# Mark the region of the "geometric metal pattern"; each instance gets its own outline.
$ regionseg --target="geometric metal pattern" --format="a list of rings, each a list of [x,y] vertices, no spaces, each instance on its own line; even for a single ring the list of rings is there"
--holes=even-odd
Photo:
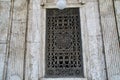
[[[46,68],[45,72],[46,76],[44,77],[52,77],[56,78],[61,77],[83,77],[83,67],[82,50],[81,34],[80,25],[80,19],[79,8],[70,8],[62,10],[54,9],[47,9],[46,16],[46,54],[45,58],[46,62]]]

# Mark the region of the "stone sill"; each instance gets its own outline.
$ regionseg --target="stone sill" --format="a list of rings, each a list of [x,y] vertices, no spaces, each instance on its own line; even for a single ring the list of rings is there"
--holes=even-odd
[[[87,78],[41,78],[41,80],[87,80]]]

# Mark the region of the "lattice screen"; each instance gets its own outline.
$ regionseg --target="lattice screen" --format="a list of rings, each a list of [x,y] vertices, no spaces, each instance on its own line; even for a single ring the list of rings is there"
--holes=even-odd
[[[81,34],[80,26],[80,22],[79,9],[77,8],[69,8],[67,9],[62,10],[54,9],[47,9],[46,20],[46,73],[46,77],[83,77],[83,66],[82,51]]]

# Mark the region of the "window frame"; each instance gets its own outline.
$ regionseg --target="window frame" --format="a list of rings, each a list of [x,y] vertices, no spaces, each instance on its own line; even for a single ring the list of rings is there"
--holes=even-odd
[[[85,35],[84,37],[85,31],[84,27],[87,25],[84,25],[85,19],[86,18],[82,16],[83,15],[85,15],[83,11],[82,14],[81,16],[81,14],[81,10],[84,10],[84,4],[82,7],[79,3],[79,5],[75,5],[75,3],[72,4],[71,2],[71,6],[67,5],[67,8],[72,8],[70,7],[74,8],[74,7],[78,8],[79,6],[80,15],[80,19],[81,23],[80,21],[81,28],[81,32],[82,46],[82,50],[83,54],[82,52],[83,58],[83,67],[84,71],[83,69],[84,73],[83,71],[84,75],[84,78],[45,78],[45,59],[46,45],[46,9],[49,8],[56,8],[56,6],[50,6],[52,5],[56,5],[53,3],[54,4],[50,3],[49,5],[47,4],[43,4],[46,5],[42,7],[41,12],[41,20],[42,18],[41,22],[41,26],[42,32],[40,36],[41,36],[42,43],[41,47],[42,51],[41,52],[40,57],[42,57],[41,62],[43,63],[39,63],[43,66],[42,67],[40,72],[41,76],[41,80],[55,80],[53,79],[60,80],[87,80],[87,76],[85,75],[87,75],[86,70],[86,54],[87,54],[85,50],[87,50],[84,48],[86,48],[84,40],[85,40]]]

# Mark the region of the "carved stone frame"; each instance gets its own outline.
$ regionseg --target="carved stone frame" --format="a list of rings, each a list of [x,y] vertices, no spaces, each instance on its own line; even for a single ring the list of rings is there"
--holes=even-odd
[[[67,8],[75,7],[79,8],[77,7],[81,8],[79,9],[80,11],[80,15],[81,23],[80,21],[81,26],[81,30],[82,44],[83,56],[83,60],[84,74],[84,78],[45,78],[45,44],[46,40],[45,42],[46,38],[46,9],[49,8],[56,8],[56,6],[50,6],[53,4],[44,4],[44,5],[41,10],[41,20],[42,18],[41,22],[41,26],[42,32],[40,36],[41,36],[41,39],[43,43],[42,44],[41,48],[42,52],[41,50],[42,54],[41,52],[40,57],[42,57],[41,63],[42,62],[41,64],[42,66],[41,70],[42,69],[40,72],[41,76],[41,80],[87,80],[86,69],[86,56],[87,52],[86,54],[86,48],[85,43],[86,45],[86,38],[85,40],[86,36],[85,34],[87,30],[85,30],[86,26],[84,23],[85,23],[85,17],[84,10],[85,12],[84,7],[84,6],[79,5],[81,4],[77,5],[79,4],[75,5],[76,4],[71,5],[73,4],[67,5]]]

